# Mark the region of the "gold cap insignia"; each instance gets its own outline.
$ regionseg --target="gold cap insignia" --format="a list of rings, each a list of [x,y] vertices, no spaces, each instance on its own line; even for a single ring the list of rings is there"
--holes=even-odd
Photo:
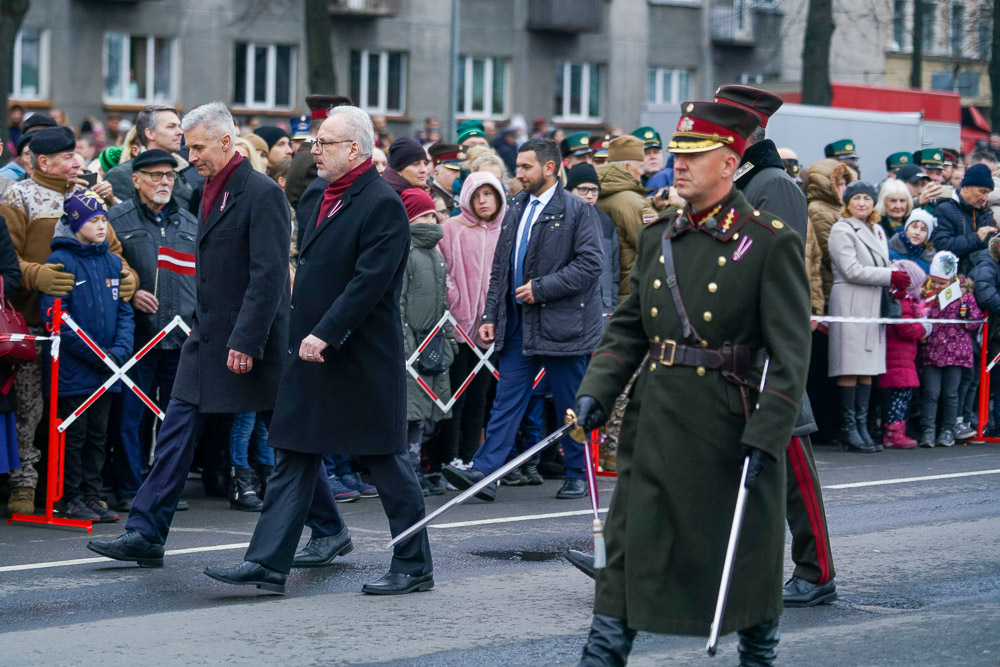
[[[654,133],[651,131],[646,131],[644,135],[645,138],[650,139],[654,137]]]
[[[583,145],[588,145],[589,143],[589,138],[587,137],[582,137],[580,140],[580,144]]]
[[[848,143],[845,145],[845,149],[848,150],[854,150],[854,145],[850,143]]]
[[[905,163],[909,161],[909,157],[904,155],[899,158],[899,160],[901,163]]]

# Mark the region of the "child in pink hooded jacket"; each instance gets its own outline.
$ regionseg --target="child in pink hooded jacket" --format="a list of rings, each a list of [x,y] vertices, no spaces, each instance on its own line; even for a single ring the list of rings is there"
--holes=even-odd
[[[478,170],[465,178],[460,196],[460,214],[443,222],[443,237],[437,246],[446,263],[448,306],[458,325],[472,343],[484,351],[488,346],[478,337],[478,330],[485,306],[495,250],[507,205],[503,187],[494,174]],[[446,454],[445,459],[470,461],[478,448],[485,419],[486,398],[492,374],[482,368],[452,407],[453,418],[442,423],[442,439]],[[459,351],[450,369],[452,388],[461,388],[479,360],[457,331],[454,339],[459,342]]]

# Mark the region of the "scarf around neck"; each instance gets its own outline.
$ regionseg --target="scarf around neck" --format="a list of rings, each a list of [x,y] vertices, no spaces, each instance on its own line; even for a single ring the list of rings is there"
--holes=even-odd
[[[317,219],[316,226],[320,225],[322,221],[332,216],[338,210],[341,199],[346,190],[363,174],[374,165],[370,157],[356,167],[328,185],[324,192]]]
[[[237,151],[230,160],[213,178],[209,179],[205,182],[204,191],[202,201],[202,216],[207,222],[211,210],[222,193],[226,188],[231,177],[243,159],[243,156]]]

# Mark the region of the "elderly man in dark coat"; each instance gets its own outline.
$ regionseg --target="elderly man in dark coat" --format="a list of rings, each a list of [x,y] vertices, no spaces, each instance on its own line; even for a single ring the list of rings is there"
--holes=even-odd
[[[182,121],[192,163],[207,180],[198,216],[198,235],[195,249],[197,301],[193,331],[184,344],[170,400],[157,443],[155,464],[135,497],[124,534],[113,541],[92,540],[87,548],[109,558],[138,562],[139,566],[160,567],[163,563],[164,543],[191,465],[198,436],[208,413],[262,412],[266,421],[274,404],[287,338],[289,292],[288,253],[290,245],[290,216],[283,192],[272,180],[254,170],[233,148],[237,132],[230,111],[219,101],[192,109]]]
[[[231,568],[208,567],[204,573],[225,583],[251,585],[272,592],[283,592],[290,567],[321,567],[353,549],[350,534],[339,514],[321,461],[324,454],[356,455],[371,472],[394,536],[424,517],[423,495],[408,456],[406,445],[406,378],[399,296],[410,243],[408,217],[401,201],[378,173],[371,160],[374,133],[369,115],[355,106],[334,107],[320,129],[312,148],[320,177],[330,181],[318,207],[309,212],[298,258],[287,361],[281,381],[268,443],[276,448],[276,460],[261,514],[243,563]],[[429,590],[433,585],[432,564],[426,530],[397,545],[388,574],[361,589],[366,593],[387,595]],[[312,530],[308,544],[298,554],[294,553],[306,522]]]

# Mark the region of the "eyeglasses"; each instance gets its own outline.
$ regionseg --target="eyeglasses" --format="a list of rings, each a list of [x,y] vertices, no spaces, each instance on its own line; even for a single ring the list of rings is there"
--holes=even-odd
[[[595,195],[599,194],[599,187],[588,187],[578,186],[573,189],[581,195]]]
[[[162,181],[164,178],[168,181],[174,181],[176,178],[176,173],[173,171],[159,171],[155,172],[142,170],[137,170],[150,177],[152,181],[157,182]]]
[[[319,149],[321,153],[328,145],[332,145],[342,143],[353,143],[355,140],[346,140],[324,141],[317,138],[313,140],[309,151],[313,151],[317,146]]]

